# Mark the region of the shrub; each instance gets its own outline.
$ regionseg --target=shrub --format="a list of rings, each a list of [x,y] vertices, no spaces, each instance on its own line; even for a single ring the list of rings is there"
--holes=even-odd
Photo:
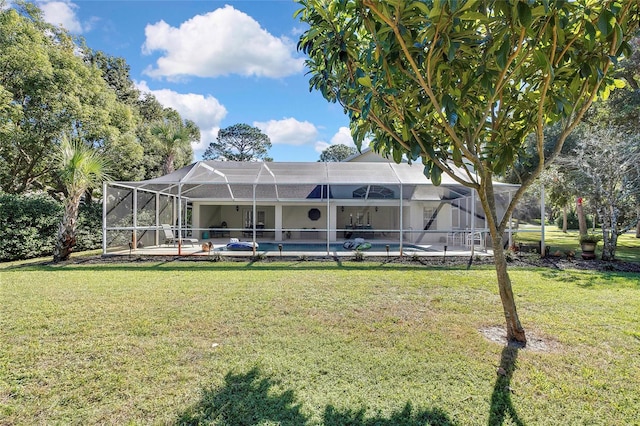
[[[62,216],[62,205],[45,195],[13,195],[5,194],[0,196],[0,228],[4,234],[0,240],[0,261],[6,261],[30,258],[52,254],[59,224]]]
[[[575,230],[579,229],[579,225],[577,215],[575,211],[572,210],[567,213],[567,229],[571,230]],[[558,228],[562,229],[563,223],[563,219],[561,214],[556,219],[556,224]],[[587,228],[590,228],[594,225],[590,216],[586,215],[585,219]]]
[[[0,261],[10,261],[52,255],[59,225],[62,218],[63,208],[61,203],[44,194],[28,195],[21,195],[1,194],[0,199],[0,227],[3,231],[0,240]],[[79,251],[100,248],[102,237],[101,225],[102,217],[102,208],[100,203],[93,203],[80,206],[77,230],[77,241],[74,250]]]
[[[77,239],[74,251],[94,250],[101,247],[102,243],[102,203],[93,202],[88,204],[81,204],[79,211],[76,234]]]

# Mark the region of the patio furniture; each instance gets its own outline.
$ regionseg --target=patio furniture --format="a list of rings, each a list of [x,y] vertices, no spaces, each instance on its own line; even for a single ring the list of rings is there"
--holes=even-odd
[[[265,227],[263,223],[257,223],[256,228],[256,237],[262,237],[263,235],[264,226]],[[252,237],[253,235],[253,226],[251,223],[248,227],[243,230],[243,236],[246,237]]]
[[[223,221],[218,228],[214,228],[213,232],[212,233],[213,237],[229,237],[230,235],[229,231],[227,230],[228,226],[226,221]]]
[[[184,238],[180,239],[174,235],[170,225],[166,224],[161,224],[165,235],[165,240],[164,244],[171,244],[175,245],[181,240],[182,244],[188,243],[193,246],[200,241],[194,238]]]
[[[468,232],[466,236],[466,243],[467,247],[478,246],[479,246],[484,250],[486,246],[485,240],[483,232],[475,231],[477,232]]]

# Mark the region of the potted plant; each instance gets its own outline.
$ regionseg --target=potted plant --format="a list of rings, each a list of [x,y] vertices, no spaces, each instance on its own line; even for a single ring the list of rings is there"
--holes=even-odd
[[[597,244],[602,238],[601,236],[595,234],[587,233],[585,234],[581,234],[579,240],[581,247],[582,253],[581,255],[583,259],[587,260],[596,259],[595,251]]]

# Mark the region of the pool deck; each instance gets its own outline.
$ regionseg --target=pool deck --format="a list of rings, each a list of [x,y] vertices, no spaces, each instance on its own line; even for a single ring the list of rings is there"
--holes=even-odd
[[[166,256],[214,256],[218,254],[224,257],[245,257],[254,255],[251,250],[241,251],[232,251],[224,250],[229,239],[207,239],[192,244],[187,242],[180,246],[174,245],[167,245],[151,246],[133,249],[109,249],[106,255]],[[362,252],[365,257],[394,256],[443,257],[441,256],[467,257],[472,254],[470,247],[447,247],[442,244],[419,244],[407,243],[402,254],[398,251],[382,251],[371,249]],[[256,255],[274,257],[346,257],[353,256],[355,251],[351,250],[344,250],[338,251],[334,250],[294,251],[285,250],[268,251],[262,250],[258,247],[255,253]],[[492,251],[476,247],[473,255],[484,256],[492,256]],[[314,244],[320,246],[324,243],[317,241],[289,241],[280,244]],[[397,241],[374,240],[375,245],[398,245]],[[211,251],[205,251],[202,246],[206,243],[211,243]],[[265,241],[271,244],[279,244],[281,243],[272,241]],[[416,251],[415,247],[421,248]],[[331,244],[340,243],[339,241]]]

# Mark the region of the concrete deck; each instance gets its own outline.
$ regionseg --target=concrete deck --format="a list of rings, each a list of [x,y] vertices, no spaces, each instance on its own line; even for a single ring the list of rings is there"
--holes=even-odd
[[[233,251],[225,250],[226,245],[229,241],[228,237],[223,239],[213,239],[201,240],[197,243],[192,244],[187,242],[179,247],[175,245],[169,245],[151,246],[133,249],[125,248],[107,250],[108,255],[166,256],[215,256],[220,255],[226,257],[245,257],[254,255],[253,251]],[[398,250],[382,251],[373,248],[362,252],[366,256],[396,256],[440,257],[444,256],[467,257],[471,255],[471,248],[457,246],[451,247],[447,246],[445,254],[445,244],[416,244],[406,243],[402,255]],[[306,251],[295,251],[283,250],[281,254],[279,250],[266,250],[258,248],[255,253],[256,255],[274,257],[297,257],[308,256],[320,257],[324,256],[333,257],[345,257],[354,256],[354,250],[326,251],[326,243],[318,240],[308,241],[288,240],[284,242],[268,241],[261,241],[265,243],[288,245],[286,244],[316,244],[320,250]],[[369,242],[378,245],[398,245],[397,241],[374,240]],[[493,252],[476,247],[474,254],[480,256],[490,256]],[[211,251],[203,251],[203,244],[211,243]],[[418,247],[422,250],[417,250],[413,247]],[[337,240],[336,245],[342,242]]]

